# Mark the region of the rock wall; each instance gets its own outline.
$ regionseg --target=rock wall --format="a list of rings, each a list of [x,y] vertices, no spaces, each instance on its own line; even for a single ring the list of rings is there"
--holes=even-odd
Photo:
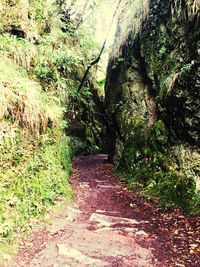
[[[129,175],[129,183],[133,185],[136,180],[144,186],[162,194],[170,201],[183,202],[183,198],[190,199],[195,187],[194,179],[199,184],[200,168],[199,137],[200,129],[199,125],[200,113],[200,5],[198,1],[175,0],[166,1],[161,0],[127,2],[127,9],[122,12],[119,22],[115,45],[111,54],[107,71],[106,92],[106,107],[109,120],[108,133],[108,139],[109,155],[117,167],[124,168]],[[169,196],[167,192],[171,192]]]

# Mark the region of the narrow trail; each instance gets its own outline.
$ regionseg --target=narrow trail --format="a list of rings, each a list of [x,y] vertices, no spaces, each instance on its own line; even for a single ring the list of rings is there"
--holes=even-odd
[[[197,217],[187,217],[177,210],[173,211],[158,209],[151,203],[145,202],[143,198],[139,197],[137,193],[129,191],[122,182],[117,182],[114,176],[111,165],[107,164],[105,155],[96,155],[98,156],[80,157],[74,161],[74,174],[70,180],[75,192],[75,198],[72,206],[65,208],[62,214],[53,218],[46,228],[34,233],[21,246],[21,248],[13,263],[6,265],[10,267],[36,267],[40,266],[45,267],[92,267],[96,266],[131,267],[146,267],[199,266],[199,246],[198,232],[200,224]]]

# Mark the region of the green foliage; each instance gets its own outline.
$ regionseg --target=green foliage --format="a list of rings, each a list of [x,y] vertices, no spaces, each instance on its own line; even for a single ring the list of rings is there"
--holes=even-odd
[[[192,68],[192,64],[190,63],[188,64],[186,64],[182,66],[180,70],[181,74],[185,75],[183,74],[189,74]]]
[[[40,0],[15,0],[9,1],[4,0],[1,2],[0,43],[0,151],[1,156],[0,165],[0,241],[9,240],[17,233],[25,232],[28,228],[33,217],[43,216],[48,207],[55,204],[57,200],[65,200],[70,198],[72,193],[66,177],[71,174],[71,158],[81,152],[86,150],[86,144],[88,139],[89,150],[94,150],[101,126],[95,116],[95,107],[93,90],[88,84],[81,92],[77,94],[77,79],[81,79],[84,67],[93,55],[99,49],[84,29],[76,32],[72,22],[63,19],[64,11],[59,1],[51,0],[44,1]],[[86,140],[76,137],[68,137],[62,132],[66,132],[70,122],[68,114],[75,112],[79,124],[84,127],[87,134]],[[92,77],[87,83],[92,83]]]
[[[104,88],[106,82],[106,78],[102,79],[98,81],[97,82],[98,85]]]
[[[0,35],[0,51],[4,55],[11,59],[14,63],[23,68],[27,71],[29,75],[33,77],[38,79],[42,84],[45,89],[45,91],[54,89],[59,83],[60,85],[62,78],[66,79],[66,77],[71,75],[72,71],[80,66],[81,57],[75,50],[71,48],[67,48],[64,44],[64,40],[59,40],[59,35],[54,37],[49,38],[48,36],[45,36],[40,44],[34,44],[25,39],[18,38],[7,34],[2,34],[4,35]],[[57,47],[55,50],[55,45]]]
[[[163,203],[167,203],[166,202],[180,206],[187,211],[190,212],[193,205],[193,198],[195,195],[195,187],[196,189],[195,183],[193,177],[189,176],[186,175],[180,172],[165,171],[161,171],[156,174],[156,177],[158,181],[158,182],[154,188],[153,191],[154,195],[156,193],[159,197],[160,195],[160,199]]]
[[[48,126],[48,122],[54,126],[58,125],[62,117],[63,109],[59,104],[59,99],[52,94],[43,92],[41,87],[39,83],[30,79],[25,70],[20,68],[13,64],[11,60],[6,57],[2,56],[0,66],[0,76],[1,80],[0,87],[1,85],[0,96],[0,119],[11,119],[15,125],[19,125],[26,131],[31,131],[36,137],[41,133],[45,133]]]
[[[92,58],[92,57],[96,57],[96,56],[99,52],[101,48],[94,40],[94,37],[90,30],[83,28],[85,27],[80,27],[78,31],[78,35],[80,39],[80,45],[82,48],[84,53],[88,58],[88,56]]]
[[[193,176],[187,175],[183,172],[171,169],[168,150],[167,148],[168,142],[168,133],[164,124],[161,120],[157,121],[147,134],[144,130],[144,125],[142,120],[136,120],[139,122],[135,124],[134,135],[126,144],[123,154],[125,165],[124,167],[127,171],[126,180],[132,190],[133,189],[139,186],[143,188],[142,191],[144,196],[150,197],[153,195],[159,196],[161,204],[170,204],[173,206],[179,206],[188,212],[194,212],[198,210],[199,201],[198,199],[198,195],[195,191],[196,186]]]
[[[49,62],[42,61],[44,62],[39,63],[39,61],[34,70],[34,73],[37,77],[39,79],[43,82],[46,83],[51,83],[53,81],[54,77],[54,73],[52,69],[50,67],[48,63]]]
[[[55,59],[55,63],[57,67],[57,68],[61,67],[65,70],[71,71],[73,69],[69,66],[78,67],[80,63],[80,59],[77,54],[77,52],[71,49],[69,50],[64,50],[58,51]]]
[[[71,141],[71,139],[65,135],[64,134],[61,141],[60,150],[61,163],[64,169],[68,174],[68,175],[72,175],[71,174],[72,167],[71,160],[74,155],[74,152],[72,148]]]
[[[57,20],[58,13],[58,9],[56,5],[55,4],[55,0],[48,0],[44,2],[45,1],[39,0],[33,0],[32,2],[31,0],[31,5],[29,7],[29,16],[35,19],[37,24],[37,27],[42,33],[48,30],[48,27],[51,28],[53,21],[56,17]]]
[[[16,37],[9,34],[4,34],[0,35],[0,50],[5,57],[5,55],[8,57],[13,60],[13,62],[29,71],[31,68],[35,63],[35,61],[38,56],[38,50],[36,46],[32,43],[25,39],[19,38]]]
[[[161,55],[165,54],[167,50],[166,47],[165,48],[164,46],[160,48],[159,52]]]
[[[96,93],[93,88],[87,87],[86,86],[82,88],[80,92],[77,92],[77,88],[70,92],[70,99],[68,108],[68,112],[72,115],[71,116],[69,124],[70,124],[71,131],[75,132],[76,131],[75,135],[77,134],[79,138],[74,140],[78,141],[77,146],[78,144],[77,150],[82,152],[91,154],[100,152],[102,148],[102,137],[105,133],[104,132],[105,127],[101,121],[97,114],[97,108],[95,101],[95,95]],[[73,130],[73,127],[78,127],[78,129]],[[92,82],[88,81],[88,83],[92,85]],[[82,142],[86,144],[84,146]],[[80,143],[80,138],[82,140]]]
[[[31,142],[24,144],[23,134],[19,131],[14,140],[7,139],[1,146],[1,150],[4,161],[0,163],[2,172],[0,177],[1,181],[0,194],[0,237],[4,239],[10,239],[13,235],[17,228],[21,232],[26,231],[29,226],[29,221],[32,217],[44,215],[47,206],[55,204],[57,198],[64,199],[70,199],[72,193],[67,181],[67,177],[71,172],[71,162],[70,149],[67,137],[63,137],[61,142],[59,133],[55,133],[51,131],[45,136],[45,143],[41,146],[35,149],[32,147]]]
[[[72,156],[77,156],[84,152],[85,151],[87,151],[86,143],[80,138],[79,137],[71,136],[70,137],[70,146],[71,156],[74,157]]]
[[[1,17],[0,53],[1,57],[0,70],[0,150],[1,157],[0,164],[0,242],[12,239],[16,233],[27,231],[33,217],[43,216],[48,206],[55,204],[58,199],[63,200],[70,199],[72,193],[67,178],[71,171],[71,150],[70,142],[66,136],[61,137],[64,126],[62,120],[64,108],[62,104],[66,104],[66,77],[67,71],[78,63],[78,56],[67,46],[69,35],[62,33],[61,28],[62,24],[58,12],[58,8],[53,0],[43,1],[35,0],[26,5],[27,1],[15,1],[13,7],[3,4],[4,13]],[[24,32],[24,39],[11,34],[12,29]],[[63,64],[66,71],[61,73],[59,69]],[[20,11],[22,3],[25,5]]]

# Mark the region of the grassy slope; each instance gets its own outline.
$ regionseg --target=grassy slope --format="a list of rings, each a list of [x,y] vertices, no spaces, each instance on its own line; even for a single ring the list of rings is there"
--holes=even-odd
[[[66,108],[69,90],[75,86],[74,78],[69,75],[78,69],[79,65],[81,52],[78,55],[72,45],[73,28],[65,32],[61,31],[62,26],[70,26],[60,20],[61,9],[51,0],[47,1],[33,0],[30,6],[26,0],[15,1],[10,5],[3,1],[0,7],[1,18],[0,29],[0,53],[1,57],[0,68],[0,187],[0,243],[13,240],[16,235],[29,229],[32,216],[43,216],[48,206],[56,204],[56,200],[70,200],[72,192],[66,178],[71,173],[71,159],[72,153],[69,139],[65,134],[64,112]],[[13,27],[24,34],[25,38],[12,35]]]

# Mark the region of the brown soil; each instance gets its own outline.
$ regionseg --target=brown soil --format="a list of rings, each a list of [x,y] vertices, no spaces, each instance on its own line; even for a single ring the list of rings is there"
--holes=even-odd
[[[123,182],[116,181],[111,165],[107,164],[105,155],[96,155],[98,156],[80,157],[74,161],[74,174],[71,178],[71,183],[75,193],[75,197],[73,205],[65,208],[63,212],[59,216],[55,216],[45,228],[34,233],[26,240],[22,244],[19,252],[14,261],[7,264],[8,267],[36,267],[40,266],[45,267],[80,267],[106,266],[121,267],[139,267],[144,266],[149,267],[154,266],[159,267],[182,266],[195,267],[200,266],[200,218],[186,216],[181,211],[157,208],[154,203],[145,201],[137,192],[129,191]]]

